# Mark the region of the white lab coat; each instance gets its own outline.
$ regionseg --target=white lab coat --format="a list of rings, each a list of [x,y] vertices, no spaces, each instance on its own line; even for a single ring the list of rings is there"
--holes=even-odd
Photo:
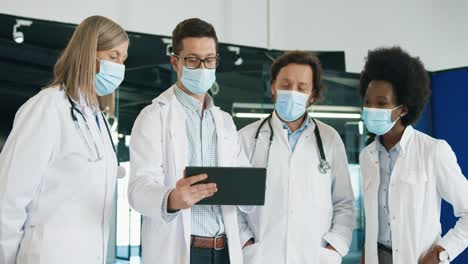
[[[341,256],[347,254],[352,238],[352,230],[354,226],[354,197],[350,180],[347,159],[343,143],[337,132],[329,126],[321,122],[317,121],[322,139],[326,157],[332,168],[326,174],[322,174],[318,171],[319,163],[319,157],[314,130],[315,125],[311,123],[304,131],[298,141],[294,152],[291,152],[286,130],[282,128],[282,123],[274,113],[271,121],[274,135],[270,150],[267,171],[266,198],[264,207],[257,207],[253,213],[245,216],[255,235],[255,244],[244,248],[244,263],[249,264],[263,264],[278,263],[287,264],[318,263],[322,264],[333,263],[341,263]],[[252,157],[252,167],[265,167],[267,163],[268,149],[270,133],[268,122],[263,125],[260,131],[257,143],[255,148],[255,135],[261,121],[257,121],[240,130],[241,141],[248,158]],[[327,241],[337,249],[340,254],[324,248]]]
[[[457,163],[456,157],[450,147],[445,141],[432,138],[408,126],[405,131],[400,142],[401,150],[393,170],[391,177],[388,196],[388,202],[392,235],[393,263],[398,264],[417,263],[420,256],[427,252],[432,246],[438,244],[445,248],[453,260],[458,255],[468,246],[468,182],[463,175]],[[360,159],[366,220],[366,236],[365,252],[366,264],[378,263],[377,249],[378,227],[378,191],[380,183],[380,170],[377,146],[375,140],[361,152]],[[441,239],[441,226],[440,221],[441,197],[452,204],[456,217],[461,217],[453,228]]]
[[[190,264],[191,209],[182,210],[180,215],[171,222],[166,222],[162,216],[162,201],[167,191],[175,187],[177,181],[183,177],[185,168],[188,164],[188,141],[186,135],[185,113],[182,105],[174,95],[175,85],[167,90],[154,100],[152,104],[143,109],[136,121],[132,131],[130,149],[131,171],[128,192],[129,201],[132,207],[143,215],[142,238],[142,255],[143,263],[180,264]],[[242,167],[251,166],[241,150],[236,129],[231,116],[214,106],[213,113],[218,141],[218,165],[225,167]],[[222,206],[222,210],[226,234],[228,238],[230,260],[232,264],[242,264],[242,253],[237,216],[237,208],[233,206]]]
[[[99,132],[94,116],[87,119],[94,135],[98,148],[104,157],[100,162],[88,162],[90,155],[73,122],[70,112],[70,104],[63,90],[56,88],[47,88],[29,100],[17,112],[12,130],[0,156],[0,264],[60,264],[105,263],[109,230],[109,220],[111,216],[117,172],[117,163],[107,131]],[[85,135],[88,135],[81,116],[76,114]],[[101,127],[105,122],[99,114]]]

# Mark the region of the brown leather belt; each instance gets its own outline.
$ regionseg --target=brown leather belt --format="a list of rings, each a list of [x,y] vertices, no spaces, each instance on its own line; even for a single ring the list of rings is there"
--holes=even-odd
[[[227,239],[225,235],[221,235],[213,238],[211,237],[207,237],[191,236],[191,247],[207,249],[223,250],[226,246],[227,242]]]

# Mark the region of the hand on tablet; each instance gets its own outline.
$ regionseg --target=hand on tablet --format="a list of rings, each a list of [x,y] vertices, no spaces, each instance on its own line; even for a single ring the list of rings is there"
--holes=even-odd
[[[168,203],[168,209],[172,211],[177,210],[191,208],[194,204],[207,197],[210,197],[216,193],[217,189],[216,184],[212,183],[192,185],[201,181],[206,180],[208,176],[205,174],[201,174],[196,176],[181,178],[176,184],[176,188],[169,194]]]

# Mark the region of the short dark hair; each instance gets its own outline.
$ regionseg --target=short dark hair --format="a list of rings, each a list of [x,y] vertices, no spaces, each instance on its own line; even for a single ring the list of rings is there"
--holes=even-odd
[[[191,37],[201,38],[204,37],[214,38],[216,45],[216,51],[218,48],[218,40],[215,29],[214,29],[213,25],[198,18],[191,18],[183,21],[178,24],[172,33],[172,52],[178,55],[183,48],[183,39]]]
[[[270,83],[272,84],[276,79],[281,69],[285,67],[290,64],[310,65],[313,75],[313,88],[316,92],[315,97],[316,97],[316,101],[322,99],[323,97],[324,88],[322,84],[322,67],[319,59],[315,56],[309,53],[302,51],[295,50],[297,51],[290,51],[286,52],[275,60],[272,64],[270,68]]]
[[[386,81],[392,84],[395,97],[399,105],[406,105],[409,113],[401,118],[403,125],[407,126],[416,122],[424,108],[427,99],[431,92],[429,87],[430,83],[429,76],[421,60],[417,57],[412,57],[405,51],[399,47],[392,47],[388,48],[378,48],[368,52],[364,68],[361,74],[359,91],[362,98],[364,98],[370,82],[374,80]]]

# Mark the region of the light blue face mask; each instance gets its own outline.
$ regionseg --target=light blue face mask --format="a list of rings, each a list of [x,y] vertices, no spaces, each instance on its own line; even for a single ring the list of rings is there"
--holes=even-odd
[[[196,69],[188,69],[184,65],[181,80],[182,84],[192,93],[197,95],[201,95],[207,92],[211,88],[214,83],[216,79],[216,69],[204,69],[200,68]]]
[[[300,118],[306,111],[307,105],[308,103],[309,95],[299,92],[295,91],[283,90],[277,90],[276,97],[275,109],[277,113],[281,119],[287,122],[291,122],[296,120]]]
[[[104,96],[113,93],[119,86],[122,82],[124,78],[125,72],[125,65],[112,62],[105,60],[98,60],[100,63],[99,73],[96,74],[96,91],[99,96]]]
[[[373,108],[363,107],[362,118],[366,126],[368,131],[377,135],[383,135],[390,131],[396,123],[401,116],[396,119],[393,123],[391,117],[393,111],[401,107],[401,105],[393,109],[387,109]]]

